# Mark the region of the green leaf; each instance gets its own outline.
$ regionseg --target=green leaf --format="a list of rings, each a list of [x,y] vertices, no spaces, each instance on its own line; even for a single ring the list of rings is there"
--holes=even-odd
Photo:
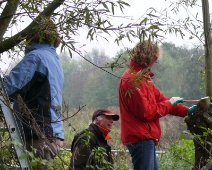
[[[25,159],[29,158],[28,157],[28,155],[27,154],[23,154],[19,156],[19,158],[20,160]]]
[[[107,9],[108,12],[109,10],[109,9],[106,3],[104,2],[102,2],[102,6],[103,5],[105,9]]]
[[[114,14],[114,3],[113,2],[109,2],[111,3],[111,8],[113,16]]]
[[[30,166],[36,166],[38,164],[36,160],[32,160],[30,163]]]

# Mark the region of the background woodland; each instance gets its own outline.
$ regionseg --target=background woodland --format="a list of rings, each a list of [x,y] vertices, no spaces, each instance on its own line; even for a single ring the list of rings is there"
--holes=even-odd
[[[77,60],[68,56],[68,54],[60,54],[60,58],[63,65],[65,77],[64,98],[64,111],[63,115],[65,120],[65,131],[66,139],[63,147],[69,149],[74,135],[81,130],[87,127],[91,121],[91,116],[94,110],[100,108],[108,108],[119,115],[118,98],[118,86],[119,78],[127,68],[127,64],[129,61],[129,56],[127,51],[119,51],[115,57],[108,56],[104,51],[96,49],[92,49],[90,53],[86,55],[86,59],[101,67],[98,68],[85,60]],[[153,80],[163,93],[168,96],[179,96],[188,99],[199,99],[204,97],[203,78],[203,70],[204,61],[202,56],[203,52],[203,48],[196,48],[178,47],[171,43],[165,43],[161,45],[162,57],[154,67],[152,68],[155,75]],[[169,115],[161,119],[162,135],[161,140],[156,150],[166,152],[159,155],[159,159],[160,169],[181,169],[191,169],[194,161],[194,148],[191,134],[188,133],[184,118],[181,118]],[[112,149],[122,151],[115,155],[115,169],[129,169],[131,165],[129,154],[126,151],[126,147],[121,144],[120,137],[120,126],[119,122],[115,122],[114,127],[111,133],[113,138],[111,142]],[[122,56],[122,60],[117,61],[120,53]],[[184,103],[185,105],[190,106],[196,103]],[[106,67],[104,63],[108,63],[108,67]],[[115,68],[111,67],[114,65],[118,66]]]

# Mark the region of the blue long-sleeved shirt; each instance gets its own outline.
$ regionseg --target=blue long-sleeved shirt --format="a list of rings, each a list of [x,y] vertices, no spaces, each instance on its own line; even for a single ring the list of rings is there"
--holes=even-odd
[[[5,76],[3,80],[4,80],[5,87],[8,94],[14,101],[14,108],[19,108],[16,99],[17,95],[20,94],[35,119],[43,132],[45,133],[47,137],[56,137],[64,140],[64,134],[62,118],[61,116],[62,112],[62,93],[64,82],[64,77],[63,70],[58,57],[56,53],[56,49],[52,46],[45,43],[41,43],[31,42],[27,48],[26,46],[25,54],[24,58],[12,69],[8,76]],[[22,116],[22,123],[25,135],[28,138],[37,138],[36,132],[32,130],[31,124],[31,120],[25,116]]]

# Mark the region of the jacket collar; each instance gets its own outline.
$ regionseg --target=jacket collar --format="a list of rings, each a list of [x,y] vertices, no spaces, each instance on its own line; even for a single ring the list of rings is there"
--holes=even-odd
[[[51,48],[52,50],[56,50],[55,47],[52,46],[46,43],[40,43],[34,41],[30,42],[26,47],[25,50],[25,54],[26,54],[34,50],[42,48]]]
[[[100,137],[106,140],[111,140],[112,138],[109,134],[110,131],[106,129],[101,126],[97,125],[93,123],[92,122],[89,126],[89,129],[92,131],[93,130],[97,132],[97,135],[101,135],[98,137]]]
[[[102,132],[105,138],[105,140],[111,140],[112,138],[109,134],[110,130],[107,129],[101,126],[96,124],[100,129]]]
[[[142,72],[143,70],[144,76],[148,76],[153,77],[154,75],[149,67],[149,70],[148,68],[144,68],[136,63],[134,61],[130,60],[130,65],[129,65],[131,72],[137,73],[141,71]]]

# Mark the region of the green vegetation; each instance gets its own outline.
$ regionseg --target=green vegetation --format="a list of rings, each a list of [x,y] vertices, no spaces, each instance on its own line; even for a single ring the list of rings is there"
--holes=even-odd
[[[95,65],[93,65],[85,60],[76,60],[72,58],[69,58],[68,54],[60,54],[63,65],[65,76],[65,83],[63,95],[69,110],[76,108],[80,106],[86,105],[85,109],[105,107],[109,107],[113,106],[118,107],[118,84],[120,77],[127,68],[129,54],[126,52],[123,53],[121,59],[119,54],[113,58],[110,58],[96,49],[95,49],[85,56],[85,57]],[[161,89],[162,92],[168,96],[178,96],[183,97],[186,99],[198,99],[205,96],[204,91],[199,89],[204,87],[202,87],[204,72],[204,68],[203,49],[199,48],[195,48],[189,49],[185,47],[177,47],[171,43],[165,43],[160,47],[163,49],[162,58],[153,68],[154,75],[153,80],[157,86]]]
[[[64,92],[64,96],[66,108],[65,118],[70,117],[65,123],[66,135],[65,148],[69,148],[74,134],[87,127],[91,120],[92,113],[95,109],[103,107],[108,108],[119,114],[118,103],[118,84],[119,78],[125,70],[128,62],[128,52],[123,53],[122,60],[117,62],[119,55],[111,59],[104,54],[95,49],[90,53],[86,57],[99,67],[94,66],[84,60],[79,60],[69,59],[66,54],[62,54],[61,58],[65,72],[66,80]],[[180,96],[186,99],[198,99],[204,96],[204,92],[200,89],[202,83],[203,71],[203,58],[201,57],[203,53],[203,49],[188,49],[185,47],[177,47],[173,44],[169,43],[165,43],[162,45],[163,51],[162,59],[154,66],[153,71],[155,73],[154,82],[162,91],[162,92],[168,96]],[[160,120],[163,134],[157,150],[161,150],[165,151],[165,154],[160,155],[159,160],[160,169],[175,169],[191,169],[194,159],[193,143],[190,141],[178,140],[184,131],[186,131],[186,126],[182,118],[168,116]],[[115,122],[114,128],[111,133],[113,138],[111,142],[112,149],[115,149],[121,151],[114,154],[115,164],[115,169],[130,169],[131,167],[130,154],[125,152],[126,148],[121,144],[120,137],[120,127],[119,122]],[[114,65],[119,66],[119,68],[113,68]]]
[[[71,143],[75,134],[80,131],[88,127],[91,122],[91,116],[94,110],[98,108],[108,108],[119,115],[118,100],[118,84],[119,78],[127,67],[125,66],[128,62],[128,56],[127,52],[123,53],[122,61],[118,60],[120,56],[118,55],[112,59],[108,57],[103,53],[97,50],[93,50],[91,53],[85,56],[99,67],[92,65],[85,60],[78,60],[70,59],[67,54],[62,54],[60,55],[64,70],[65,77],[64,98],[63,113],[65,132],[65,136],[64,149],[70,149]],[[177,47],[170,43],[163,43],[163,58],[157,63],[153,69],[155,76],[153,80],[158,87],[168,96],[178,96],[183,97],[186,99],[198,99],[205,95],[200,89],[202,81],[202,70],[203,62],[201,57],[203,52],[203,49],[188,49],[184,47]],[[186,129],[183,119],[171,116],[167,116],[161,119],[161,125],[163,134],[157,150],[162,150],[166,153],[159,155],[159,165],[161,170],[176,169],[191,169],[194,159],[193,143],[191,141],[179,140],[180,136]],[[126,149],[122,144],[120,140],[120,126],[119,122],[115,122],[111,135],[113,139],[110,142],[112,149],[119,150],[113,154],[114,160],[114,170],[128,170],[132,168],[130,156]],[[58,156],[52,166],[53,169],[62,169],[67,170],[69,165],[71,154],[69,150],[62,150],[60,156]],[[7,159],[9,164],[14,164],[15,158],[11,159],[8,150],[3,150],[4,146],[2,146],[1,154],[8,153],[3,158]],[[39,164],[45,165],[47,162],[33,158],[32,165]],[[7,142],[0,142],[5,145],[10,143]],[[3,135],[1,137],[2,141],[4,140]],[[113,67],[114,65],[118,66],[117,68]]]
[[[194,163],[194,145],[192,140],[188,140],[183,139],[176,141],[177,142],[171,144],[171,145],[165,152],[165,153],[159,155],[159,166],[161,170],[189,170],[193,167]]]

